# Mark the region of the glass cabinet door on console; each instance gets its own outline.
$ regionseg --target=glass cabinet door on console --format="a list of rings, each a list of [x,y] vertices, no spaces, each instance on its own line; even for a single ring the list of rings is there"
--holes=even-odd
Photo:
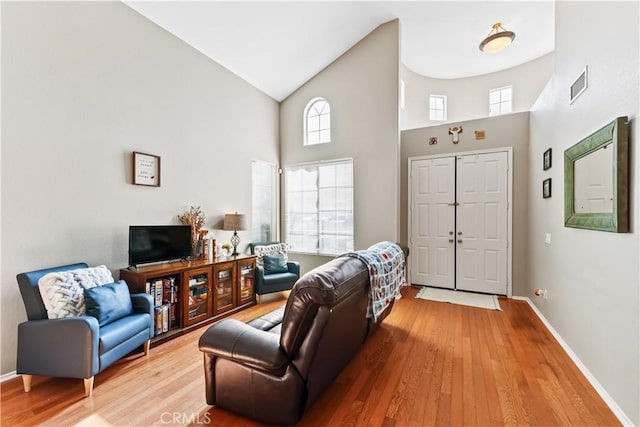
[[[242,305],[251,302],[255,300],[254,281],[255,258],[243,260],[238,260],[238,301],[237,305]]]
[[[215,278],[213,291],[214,293],[214,314],[218,314],[232,309],[235,307],[234,303],[235,297],[234,284],[236,271],[235,270],[236,263],[232,261],[215,264],[213,268],[214,280]]]
[[[186,326],[197,323],[211,316],[209,300],[210,298],[210,269],[207,268],[203,269],[189,270],[184,273],[183,287],[186,294],[184,298],[185,303],[184,324]]]

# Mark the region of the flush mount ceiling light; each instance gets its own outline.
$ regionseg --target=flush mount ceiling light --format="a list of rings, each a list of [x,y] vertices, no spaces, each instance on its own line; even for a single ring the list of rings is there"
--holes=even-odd
[[[480,43],[479,48],[483,53],[495,53],[499,52],[511,44],[515,37],[515,33],[507,30],[498,22],[493,25],[491,30],[486,38]]]

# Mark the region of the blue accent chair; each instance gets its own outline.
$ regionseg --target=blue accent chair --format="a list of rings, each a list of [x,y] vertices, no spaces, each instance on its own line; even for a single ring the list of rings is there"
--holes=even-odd
[[[291,290],[293,286],[300,277],[300,266],[298,262],[288,261],[287,266],[288,271],[280,273],[271,273],[265,272],[264,266],[256,266],[254,274],[256,294],[257,294],[260,302],[264,294],[283,291],[287,290]],[[249,243],[251,254],[255,254],[255,246],[266,246],[281,243],[279,242],[254,242],[256,243]]]
[[[39,279],[47,273],[88,267],[85,263],[74,264],[17,274],[17,280],[26,310],[28,321],[18,324],[17,368],[16,373],[22,375],[25,392],[30,392],[32,375],[84,379],[85,395],[92,396],[94,376],[124,356],[143,346],[145,356],[148,355],[151,339],[154,333],[153,320],[153,302],[149,294],[131,294],[133,313],[100,327],[97,318],[89,315],[56,319],[49,319],[38,286]]]

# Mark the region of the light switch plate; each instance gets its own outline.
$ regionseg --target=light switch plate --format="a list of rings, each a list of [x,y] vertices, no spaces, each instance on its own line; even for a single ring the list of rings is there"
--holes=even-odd
[[[545,231],[544,242],[547,244],[551,244],[551,234],[546,232]]]

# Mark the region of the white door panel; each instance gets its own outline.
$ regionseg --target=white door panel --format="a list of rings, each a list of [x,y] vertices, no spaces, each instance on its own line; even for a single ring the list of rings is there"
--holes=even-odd
[[[478,155],[458,156],[457,161],[458,178],[457,183],[457,190],[459,206],[457,210],[457,246],[456,264],[458,272],[456,289],[497,294],[507,294],[508,192],[507,152],[500,152]]]
[[[411,162],[411,203],[410,207],[412,236],[410,236],[410,246],[412,266],[412,283],[416,284],[450,288],[454,288],[454,243],[452,243],[454,228],[455,174],[455,158],[443,158],[415,161]]]

